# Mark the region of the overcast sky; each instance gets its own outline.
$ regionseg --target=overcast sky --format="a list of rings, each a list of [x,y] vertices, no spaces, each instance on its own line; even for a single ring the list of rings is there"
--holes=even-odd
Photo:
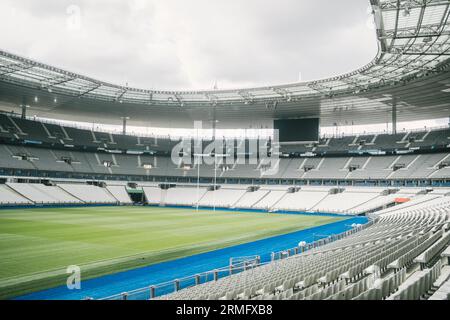
[[[211,89],[216,80],[219,88],[243,87],[297,82],[300,74],[303,80],[311,80],[343,73],[365,65],[375,57],[377,50],[375,32],[370,26],[371,19],[368,0],[186,0],[1,0],[0,7],[1,49],[105,81],[142,88],[171,89]]]

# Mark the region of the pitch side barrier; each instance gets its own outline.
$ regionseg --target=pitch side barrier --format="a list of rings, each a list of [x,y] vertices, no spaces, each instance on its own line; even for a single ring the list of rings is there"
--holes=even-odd
[[[298,255],[308,251],[314,250],[325,245],[347,237],[363,230],[373,225],[377,221],[372,219],[367,223],[363,225],[358,225],[347,231],[339,234],[328,236],[319,240],[309,243],[300,243],[298,247],[293,248],[277,252],[271,252],[269,262],[262,262],[259,256],[253,257],[235,264],[232,263],[233,259],[230,259],[230,265],[225,267],[186,277],[142,288],[127,292],[122,293],[99,299],[100,300],[145,300],[152,299],[212,281],[216,281],[222,278],[248,270],[269,264],[274,261]],[[85,300],[94,300],[86,296]]]

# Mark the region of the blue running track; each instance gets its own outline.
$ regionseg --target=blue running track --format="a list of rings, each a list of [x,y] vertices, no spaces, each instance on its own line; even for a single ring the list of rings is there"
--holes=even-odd
[[[63,286],[33,293],[15,298],[21,300],[79,300],[88,297],[99,299],[123,292],[128,292],[133,290],[182,278],[228,266],[230,257],[261,256],[262,263],[269,261],[271,252],[277,252],[296,247],[301,240],[310,243],[330,235],[337,234],[350,230],[353,223],[364,224],[369,220],[365,217],[354,217],[345,220],[288,234],[273,237],[248,243],[208,252],[140,268],[82,281],[80,290],[69,290]]]

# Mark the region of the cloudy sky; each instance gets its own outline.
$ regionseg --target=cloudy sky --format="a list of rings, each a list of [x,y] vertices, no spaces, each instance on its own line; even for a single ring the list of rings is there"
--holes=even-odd
[[[376,55],[377,50],[374,30],[370,26],[369,0],[188,0],[1,0],[0,7],[1,49],[102,80],[119,84],[143,88],[172,89],[211,89],[216,80],[219,88],[244,87],[295,82],[300,79],[312,80],[350,71],[367,63]]]

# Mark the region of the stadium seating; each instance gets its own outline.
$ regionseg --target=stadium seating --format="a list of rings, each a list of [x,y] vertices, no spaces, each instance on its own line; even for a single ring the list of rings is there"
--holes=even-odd
[[[21,195],[30,200],[36,204],[71,204],[82,203],[81,199],[78,199],[66,192],[62,189],[56,186],[47,186],[39,184],[12,183],[11,183],[8,183],[7,185]]]
[[[286,195],[287,191],[288,190],[286,190],[269,189],[269,192],[257,202],[253,205],[253,208],[258,209],[266,210],[269,211]]]
[[[351,212],[353,210],[357,207],[362,205],[378,197],[380,190],[367,188],[362,189],[345,189],[343,192],[334,194],[328,194],[325,198],[310,209],[311,211],[337,213]]]
[[[154,205],[159,204],[157,205],[161,204],[162,200],[162,194],[164,193],[162,189],[156,186],[144,186],[143,189],[148,204],[152,204]]]
[[[110,194],[114,196],[115,199],[122,204],[132,204],[132,202],[129,196],[125,186],[121,185],[117,186],[110,185],[112,186],[107,186],[106,188],[110,193]]]
[[[388,298],[390,300],[418,300],[428,292],[432,287],[433,283],[437,280],[440,275],[442,267],[440,261],[432,267],[432,268],[414,272],[398,289],[399,290]]]
[[[169,137],[159,136],[146,137],[126,136],[113,133],[94,131],[46,122],[42,122],[20,118],[18,114],[0,113],[0,137],[10,140],[17,140],[24,139],[62,145],[69,144],[76,146],[86,146],[94,148],[101,147],[128,150],[146,150],[147,146],[155,150],[167,151],[172,149],[178,141],[172,141]],[[443,146],[447,145],[450,134],[450,129],[440,129],[436,130],[426,130],[415,132],[404,132],[392,135],[388,134],[347,136],[347,137],[326,138],[322,139],[318,146],[308,145],[303,144],[282,146],[281,151],[287,153],[324,152],[333,153],[349,150],[358,151],[379,149],[390,150],[401,148],[413,148]]]
[[[441,271],[441,274],[437,280],[433,283],[433,287],[436,288],[434,292],[429,298],[429,300],[450,300],[450,266],[444,266]]]
[[[263,210],[273,212],[280,211],[333,213],[358,215],[376,211],[386,213],[390,210],[398,210],[439,198],[448,194],[450,189],[441,188],[435,189],[408,188],[400,189],[391,188],[349,187],[277,186],[251,187],[247,185],[221,185],[218,190],[214,191],[206,185],[184,184],[174,184],[170,189],[162,189],[159,185],[148,183],[137,183],[138,187],[142,187],[148,204],[162,206],[191,206]],[[128,205],[133,203],[129,196],[124,183],[114,182],[108,182],[104,188],[94,186],[81,183],[60,183],[56,186],[48,186],[36,183],[9,183],[5,185],[6,190],[16,195],[12,203],[49,204],[96,204],[103,203]]]
[[[274,209],[292,211],[309,211],[313,208],[320,202],[329,195],[330,188],[310,187],[312,188],[304,187],[297,192],[293,193],[286,193],[282,199],[271,208]]]
[[[88,204],[115,204],[120,203],[107,189],[92,185],[80,184],[59,184],[58,186],[78,199]]]
[[[257,179],[261,178],[282,179],[313,180],[359,180],[388,179],[392,180],[415,179],[444,179],[450,177],[450,169],[440,165],[447,162],[450,155],[445,153],[406,156],[389,156],[326,158],[280,159],[280,170],[274,175],[268,176],[262,171],[257,169],[258,165],[236,164],[233,169],[223,172],[217,171],[217,178],[224,178]],[[180,169],[169,157],[159,156],[113,154],[98,152],[88,152],[56,150],[0,144],[0,161],[2,169],[30,170],[38,170],[47,172],[97,174],[127,176],[149,176],[162,177],[166,176],[185,177],[196,177],[198,173],[196,168],[190,169]],[[214,178],[214,166],[202,165],[200,169],[200,177]],[[394,166],[402,164],[402,168],[394,170]],[[150,165],[149,169],[143,166]],[[355,167],[351,171],[349,167]]]
[[[401,189],[397,191],[394,189],[386,189],[381,192],[375,197],[347,211],[349,213],[357,214],[382,209],[388,206],[396,203],[396,199],[410,199],[414,198],[419,191],[413,188],[411,189]],[[389,190],[392,190],[393,193],[389,193]]]
[[[229,208],[266,210],[272,212],[284,211],[350,214],[369,214],[373,221],[360,231],[324,240],[320,247],[212,282],[185,289],[166,296],[161,299],[277,299],[307,300],[376,299],[448,299],[450,271],[445,253],[450,241],[448,226],[450,218],[450,189],[418,187],[411,188],[405,183],[399,188],[395,188],[396,181],[440,179],[450,178],[449,153],[444,151],[429,153],[408,153],[384,155],[369,154],[357,155],[360,151],[431,148],[448,145],[450,130],[442,130],[321,139],[317,145],[304,144],[283,146],[285,152],[297,155],[308,152],[326,154],[319,156],[281,158],[278,163],[279,169],[275,175],[267,175],[262,161],[252,164],[241,161],[222,170],[208,164],[185,166],[181,163],[173,163],[168,153],[177,142],[167,137],[138,137],[86,130],[22,119],[9,115],[0,114],[0,170],[8,175],[58,177],[68,179],[55,185],[9,182],[0,185],[0,206],[25,205],[92,204],[125,205],[133,204],[124,183],[138,177],[148,205]],[[113,177],[117,182],[108,181],[103,187],[70,180],[70,176],[99,180]],[[201,178],[222,179],[215,189],[207,179],[198,186],[190,182],[199,174]],[[41,147],[20,143],[26,140],[42,143]],[[375,187],[368,186],[366,182],[373,180],[384,181]],[[177,182],[159,185],[158,178]],[[261,179],[273,179],[273,184],[260,183]],[[356,184],[359,180],[365,181],[362,188]],[[289,182],[281,186],[279,178]],[[182,184],[177,179],[187,179]],[[109,149],[120,152],[105,152]]]
[[[443,179],[450,178],[450,170],[447,164],[450,156],[448,152],[390,155],[344,154],[353,151],[406,148],[427,148],[448,143],[449,130],[428,131],[393,135],[368,135],[324,139],[317,145],[292,145],[284,147],[291,153],[305,152],[344,153],[339,155],[280,159],[278,172],[272,176],[266,176],[263,162],[252,164],[239,162],[223,170],[215,170],[215,165],[187,166],[173,162],[167,153],[176,142],[167,138],[144,138],[71,128],[54,124],[35,122],[0,114],[0,170],[13,170],[14,174],[56,174],[66,178],[73,174],[83,175],[87,178],[101,180],[105,177],[116,177],[117,182],[108,181],[103,187],[84,183],[75,183],[73,179],[52,185],[10,182],[0,185],[0,206],[25,205],[94,204],[125,205],[133,204],[123,181],[132,181],[134,177],[146,177],[150,182],[137,183],[144,192],[147,204],[161,206],[191,206],[266,210],[272,212],[284,211],[350,214],[368,214],[373,221],[358,232],[351,232],[323,240],[320,247],[211,282],[185,289],[159,299],[177,299],[276,300],[281,299],[308,300],[449,299],[450,267],[445,253],[450,242],[449,222],[450,218],[450,188],[395,187],[391,184],[359,187],[354,181],[386,180],[393,181]],[[195,179],[199,173],[201,178],[216,178],[224,180],[214,189],[210,183],[191,184],[189,178]],[[163,151],[166,155],[143,153],[130,154],[105,152],[104,149]],[[187,179],[182,183],[158,184],[158,178],[167,179]],[[25,139],[43,142],[41,147],[16,143]],[[274,185],[258,184],[261,178],[275,180]],[[65,144],[84,145],[85,149],[64,147]],[[278,179],[288,180],[290,184],[280,185]],[[326,185],[332,179],[338,183]],[[240,184],[231,184],[240,179]]]
[[[255,204],[262,200],[270,191],[266,189],[262,189],[260,190],[252,191],[248,191],[238,200],[234,206],[237,208],[241,208],[246,209],[254,208]]]
[[[31,201],[18,193],[14,190],[9,187],[9,186],[0,184],[0,204],[3,205],[25,205],[32,204],[32,201]]]
[[[315,249],[226,277],[172,293],[158,299],[212,299],[235,300],[241,299],[264,300],[290,299],[295,300],[311,300],[328,299],[333,300],[352,299],[356,300],[403,299],[448,298],[448,266],[436,253],[434,248],[448,245],[448,224],[450,220],[450,198],[440,197],[406,206],[398,210],[390,209],[378,215],[368,227]],[[435,262],[420,270],[414,260],[419,257],[432,254]],[[439,288],[431,297],[430,292],[435,288]]]
[[[198,189],[194,186],[178,186],[175,188],[170,188],[167,192],[165,203],[166,205],[189,206],[193,206],[197,204],[203,197],[208,190],[204,187],[199,187]]]
[[[234,207],[237,202],[243,197],[246,192],[246,189],[236,189],[227,187],[223,187],[218,190],[212,191],[207,191],[205,195],[199,200],[199,205],[205,207],[211,207],[230,208]]]

